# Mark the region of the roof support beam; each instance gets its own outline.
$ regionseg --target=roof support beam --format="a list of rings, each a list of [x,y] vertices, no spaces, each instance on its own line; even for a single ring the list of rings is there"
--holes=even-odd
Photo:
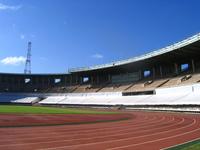
[[[191,60],[192,66],[192,72],[195,73],[195,69],[194,60],[193,59]]]

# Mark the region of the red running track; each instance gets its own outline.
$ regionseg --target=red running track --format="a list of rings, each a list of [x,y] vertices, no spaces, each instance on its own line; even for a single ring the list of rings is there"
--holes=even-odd
[[[35,149],[46,150],[105,150],[154,150],[161,149],[192,140],[200,138],[200,114],[192,114],[156,112],[128,112],[133,115],[132,119],[123,121],[102,123],[93,124],[71,125],[56,126],[36,127],[5,128],[0,128],[0,150],[31,150]]]

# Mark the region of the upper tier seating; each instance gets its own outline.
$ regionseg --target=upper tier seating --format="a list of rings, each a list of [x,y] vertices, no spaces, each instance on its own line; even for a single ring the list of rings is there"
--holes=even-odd
[[[118,92],[123,91],[130,87],[131,85],[131,83],[125,83],[121,84],[109,84],[100,90],[98,91],[101,92]]]
[[[194,83],[200,82],[200,74],[196,74],[190,75],[192,74],[188,74],[186,75],[182,75],[175,77],[171,77],[155,80],[142,80],[137,82],[121,83],[107,83],[96,85],[89,84],[77,85],[62,87],[56,87],[50,88],[43,92],[52,93],[87,93],[106,92],[120,92],[124,91],[125,92],[129,92],[148,91],[153,90],[157,88],[168,87],[173,87],[181,85],[186,85]]]
[[[200,82],[200,74],[194,74],[189,76],[188,74],[186,77],[187,80],[184,80],[182,83],[181,81],[181,85],[186,85]]]

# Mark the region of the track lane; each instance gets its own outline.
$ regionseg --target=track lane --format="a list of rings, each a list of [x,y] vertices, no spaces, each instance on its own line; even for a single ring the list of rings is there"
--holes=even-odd
[[[146,112],[128,112],[135,116],[130,120],[115,122],[92,124],[62,126],[52,127],[37,127],[31,128],[35,131],[30,131],[30,128],[22,128],[9,129],[7,131],[0,129],[0,138],[4,138],[0,142],[0,149],[9,150],[27,150],[40,149],[47,150],[60,149],[75,150],[84,149],[91,150],[89,149],[101,150],[105,149],[114,150],[118,150],[125,149],[129,150],[136,149],[159,149],[184,142],[192,139],[200,137],[200,129],[198,128],[200,125],[200,120],[199,115],[180,114],[176,113]]]
[[[78,133],[75,135],[73,134],[62,136],[59,135],[51,138],[52,137],[43,137],[46,139],[41,140],[40,137],[42,136],[37,136],[37,139],[31,138],[33,139],[27,138],[25,140],[21,138],[19,140],[15,140],[14,143],[12,140],[6,141],[4,140],[0,141],[0,146],[1,144],[1,143],[10,142],[10,146],[18,141],[20,141],[22,144],[21,145],[25,145],[25,143],[30,142],[31,139],[31,143],[34,144],[34,140],[38,145],[39,144],[51,143],[51,141],[55,143],[55,142],[59,142],[59,143],[63,141],[67,142],[71,142],[74,140],[79,141],[79,142],[84,139],[84,140],[87,139],[87,140],[92,139],[94,140],[96,138],[105,138],[103,139],[116,135],[121,136],[129,133],[134,131],[134,132],[138,130],[140,131],[143,130],[144,132],[145,128],[143,127],[150,128],[148,127],[152,127],[156,126],[154,124],[159,122],[162,121],[164,121],[164,117],[161,118],[163,119],[161,119],[156,122],[148,122],[150,124],[145,126],[138,125],[136,129],[136,127],[135,125],[131,126],[128,127],[130,128],[123,129],[125,128],[118,130],[116,132],[114,127],[113,130],[108,131],[104,132],[100,131],[101,132],[98,132],[98,137],[95,135],[97,135],[95,132],[87,133]],[[174,118],[167,122],[164,123],[170,123],[172,122]],[[19,145],[20,145],[20,144],[16,144],[13,146]],[[61,138],[65,139],[63,140],[59,139]],[[155,123],[153,124],[151,123]]]

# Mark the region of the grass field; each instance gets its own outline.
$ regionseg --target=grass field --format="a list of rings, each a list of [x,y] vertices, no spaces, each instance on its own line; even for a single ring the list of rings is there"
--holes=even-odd
[[[197,141],[194,141],[184,144],[167,149],[169,150],[200,150],[200,140],[195,140]]]
[[[60,108],[50,107],[32,106],[25,106],[7,105],[0,105],[0,114],[23,114],[21,113],[26,114],[116,114],[116,112],[97,111],[95,110],[80,109],[72,108]]]

